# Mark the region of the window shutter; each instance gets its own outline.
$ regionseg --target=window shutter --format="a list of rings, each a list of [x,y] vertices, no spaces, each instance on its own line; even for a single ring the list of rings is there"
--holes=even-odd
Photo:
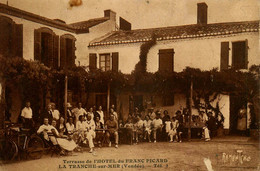
[[[94,53],[90,53],[89,56],[89,69],[91,70],[95,70],[97,67],[97,55]]]
[[[47,52],[48,56],[47,61],[47,66],[53,68],[54,61],[53,57],[54,59],[54,36],[56,35],[51,35],[49,39],[48,40],[48,54]]]
[[[118,72],[118,66],[119,68],[118,64],[119,66],[119,60],[118,62],[119,58],[119,53],[117,52],[113,52],[112,55],[112,71],[114,71]]]
[[[23,57],[23,25],[21,24],[14,24],[14,29],[13,29],[14,31],[13,44],[15,47],[13,48],[14,52],[14,54],[13,52],[14,56],[23,58],[21,57]]]
[[[240,41],[238,42],[233,42],[232,45],[232,67],[235,69],[247,69],[248,62],[247,55],[247,51],[248,49],[246,43],[247,45],[246,41]]]
[[[207,24],[207,8],[208,8],[207,4],[203,2],[204,3],[198,3],[197,6],[197,24]]]
[[[229,42],[221,42],[221,57],[220,70],[223,70],[228,69],[229,59]]]
[[[248,62],[249,64],[248,59],[248,51],[249,47],[248,44],[248,40],[246,38],[245,43],[245,56],[244,61],[245,59],[244,64],[245,64],[244,68],[247,69],[248,69]]]
[[[174,68],[173,66],[174,50],[172,49],[162,49],[164,50],[159,50],[159,71],[173,72]]]
[[[34,60],[42,61],[41,60],[41,32],[38,30],[34,30]]]
[[[66,65],[66,39],[63,37],[61,37],[60,40],[60,68],[64,68]]]
[[[75,42],[77,40],[72,40],[72,58],[71,65],[73,66],[77,65],[75,63],[76,56],[75,53],[76,49]]]
[[[53,42],[53,68],[57,69],[59,66],[59,51],[58,53],[59,47],[59,37],[58,35],[54,35]]]

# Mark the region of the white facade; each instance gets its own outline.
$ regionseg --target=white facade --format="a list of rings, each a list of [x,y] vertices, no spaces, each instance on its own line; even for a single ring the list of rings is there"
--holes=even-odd
[[[0,12],[0,16],[5,16],[12,19],[16,24],[23,24],[23,58],[27,60],[34,60],[34,30],[37,29],[44,27],[51,29],[56,35],[61,36],[65,34],[70,34],[76,38],[76,42],[75,43],[76,49],[75,53],[76,57],[75,64],[78,65],[82,65],[87,66],[89,62],[86,62],[88,58],[88,50],[86,47],[89,43],[89,42],[95,38],[102,36],[108,33],[116,30],[116,19],[115,17],[101,23],[90,28],[89,29],[89,33],[85,33],[77,34],[74,32],[67,31],[43,24],[41,24],[37,22],[30,21],[21,17],[17,17],[3,13]]]
[[[247,33],[235,34],[227,36],[197,38],[195,39],[185,39],[173,41],[157,41],[156,45],[151,48],[148,54],[147,61],[147,72],[157,72],[159,67],[159,56],[158,54],[160,49],[174,49],[174,71],[180,72],[187,67],[198,68],[202,70],[210,70],[214,68],[220,68],[220,62],[221,42],[229,42],[230,51],[229,52],[229,65],[232,66],[232,42],[239,41],[243,41],[248,40],[248,68],[252,65],[256,64],[260,64],[259,51],[259,32],[253,32],[251,33]],[[136,64],[138,63],[141,43],[133,43],[131,44],[125,44],[104,46],[90,47],[89,50],[90,53],[95,53],[99,54],[106,53],[119,52],[119,70],[123,73],[130,74],[134,69]],[[99,62],[99,56],[97,60]]]
[[[49,26],[53,24],[47,22],[40,19],[31,19],[37,21],[33,21],[23,18],[22,15],[19,17],[7,14],[4,12],[0,12],[0,16],[6,17],[11,19],[15,24],[22,24],[23,32],[23,47],[22,45],[23,51],[23,58],[27,60],[34,60],[34,43],[35,45],[34,38],[34,31],[40,28],[47,28],[52,30],[57,36],[61,37],[62,35],[69,34],[76,38],[75,47],[76,45],[75,56],[76,56],[75,63],[77,65],[87,65],[86,60],[88,56],[88,50],[86,47],[90,41],[97,37],[99,37],[111,31],[115,31],[116,25],[115,17],[107,20],[101,23],[90,28],[88,33],[76,34],[76,31],[66,31],[66,27],[59,29],[54,26]],[[22,99],[21,92],[14,86],[16,85],[11,85],[10,88],[12,90],[9,95],[12,100],[12,104],[8,112],[11,114],[10,120],[13,122],[17,122],[19,116],[22,108]],[[0,100],[3,99],[2,88],[2,84],[0,80]],[[41,17],[33,14],[29,14],[35,17]],[[58,53],[60,57],[60,48],[58,48]],[[45,23],[47,24],[40,24]]]
[[[86,47],[89,43],[92,40],[98,37],[100,37],[110,32],[115,31],[116,27],[115,22],[117,21],[113,20],[109,20],[105,22],[92,27],[89,29],[89,33],[82,34],[78,34],[75,36],[77,40],[76,43],[76,65],[78,65],[80,61],[80,65],[84,66],[88,66],[89,61],[88,59],[89,51]]]

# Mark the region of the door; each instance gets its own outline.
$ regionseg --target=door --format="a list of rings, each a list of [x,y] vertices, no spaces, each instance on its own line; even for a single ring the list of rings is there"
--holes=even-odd
[[[141,95],[137,95],[133,96],[133,108],[134,106],[133,112],[136,107],[139,109],[139,112],[143,111],[143,96]]]

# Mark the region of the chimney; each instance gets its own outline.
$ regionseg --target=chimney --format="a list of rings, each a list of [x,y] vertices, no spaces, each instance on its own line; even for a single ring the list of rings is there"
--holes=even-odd
[[[204,2],[202,3],[198,3],[197,6],[197,24],[201,24],[202,25],[207,24],[207,9],[208,7],[206,3]]]
[[[119,29],[122,30],[127,31],[131,30],[131,23],[130,23],[126,20],[121,17],[120,16],[119,25]]]
[[[116,21],[116,13],[113,11],[109,9],[107,10],[105,10],[104,13],[104,17],[107,17],[111,19],[109,20],[113,20]]]

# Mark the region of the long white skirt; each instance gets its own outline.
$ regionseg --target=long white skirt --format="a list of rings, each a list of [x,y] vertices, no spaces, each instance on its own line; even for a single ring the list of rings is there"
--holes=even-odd
[[[62,148],[68,151],[72,151],[77,147],[76,143],[72,140],[70,141],[66,139],[62,138],[57,138],[57,141],[61,148]]]

